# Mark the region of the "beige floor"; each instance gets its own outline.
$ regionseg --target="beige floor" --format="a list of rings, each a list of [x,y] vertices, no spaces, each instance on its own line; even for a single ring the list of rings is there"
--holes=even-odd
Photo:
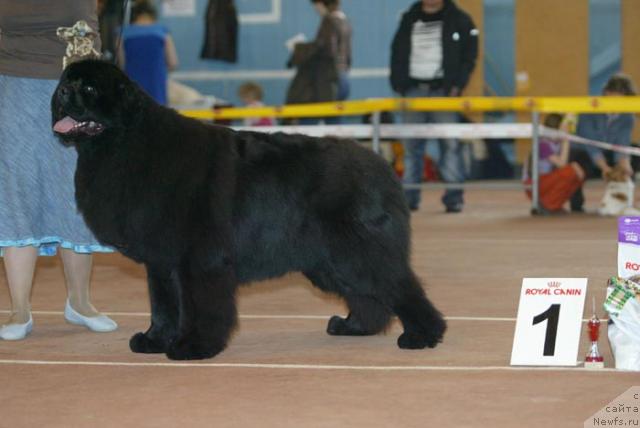
[[[206,427],[581,427],[584,420],[631,386],[640,384],[640,374],[613,372],[587,372],[580,368],[557,370],[515,369],[508,367],[522,277],[589,277],[589,293],[602,303],[606,279],[616,271],[616,221],[588,215],[536,218],[529,216],[527,203],[520,191],[469,191],[466,211],[458,216],[441,214],[436,191],[428,191],[423,209],[414,216],[414,266],[426,284],[430,297],[451,321],[444,343],[434,350],[402,351],[394,345],[400,329],[396,322],[386,335],[363,338],[335,338],[323,333],[329,315],[345,312],[341,303],[311,288],[299,274],[242,289],[239,299],[241,318],[234,340],[225,352],[208,362],[174,363],[163,357],[131,354],[127,345],[130,335],[148,326],[148,307],[143,269],[118,255],[96,256],[93,287],[94,304],[117,319],[121,328],[115,333],[95,334],[63,322],[64,287],[59,259],[40,259],[33,299],[35,332],[23,342],[0,342],[0,427],[162,427],[167,426]],[[10,308],[3,276],[0,280],[0,318]],[[600,343],[609,367],[613,361],[605,339]],[[595,206],[600,189],[591,189],[588,201]],[[579,356],[584,354],[588,342],[584,336]]]

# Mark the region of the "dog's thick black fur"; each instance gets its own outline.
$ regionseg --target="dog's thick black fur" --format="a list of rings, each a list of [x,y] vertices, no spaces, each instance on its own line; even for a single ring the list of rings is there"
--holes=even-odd
[[[241,132],[192,120],[153,102],[115,66],[91,59],[73,64],[66,69],[51,102],[54,128],[64,143],[74,144],[79,154],[75,179],[77,206],[99,241],[116,248],[126,256],[146,265],[152,313],[150,329],[132,336],[130,344],[132,352],[165,353],[171,359],[197,359],[211,357],[225,349],[237,320],[235,297],[237,285],[299,271],[322,290],[342,296],[350,309],[347,318],[335,316],[329,320],[327,332],[332,335],[372,335],[384,330],[394,312],[400,318],[405,331],[398,339],[398,347],[412,349],[437,346],[447,328],[441,315],[429,301],[409,264],[410,229],[409,215],[400,184],[384,159],[350,141],[293,135]]]

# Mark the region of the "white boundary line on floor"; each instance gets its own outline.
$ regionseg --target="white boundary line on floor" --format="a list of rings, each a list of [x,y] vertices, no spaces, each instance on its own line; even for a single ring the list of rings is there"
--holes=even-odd
[[[240,314],[239,319],[282,319],[305,320],[327,320],[334,314],[320,315],[256,315],[248,314],[244,315]],[[501,322],[513,322],[517,318],[488,317],[477,317],[453,316],[451,317],[445,317],[446,320],[453,321],[478,321]],[[117,317],[150,317],[150,313],[146,312],[104,312],[105,315]],[[63,311],[32,311],[32,315],[41,315],[45,316],[54,315],[56,316],[63,315]],[[9,314],[10,310],[0,310],[0,313],[5,314]]]
[[[314,370],[391,371],[510,371],[551,371],[556,372],[560,371],[581,372],[604,372],[608,373],[621,371],[612,368],[608,368],[596,370],[586,369],[582,367],[552,367],[486,366],[371,366],[349,365],[330,365],[251,363],[193,363],[151,362],[79,361],[18,360],[0,359],[0,364],[7,365],[76,366],[121,367],[161,367],[184,368],[232,368],[265,369]]]
[[[327,320],[335,314],[319,315],[260,315],[248,314],[244,315],[240,314],[239,319],[271,319],[294,320]],[[445,320],[450,321],[469,321],[492,322],[515,322],[517,318],[507,317],[482,317],[460,316],[445,316]],[[105,315],[117,317],[150,317],[150,313],[144,312],[104,312]],[[40,315],[45,316],[56,315],[54,316],[63,315],[63,311],[32,311],[32,315]],[[10,310],[0,310],[0,314],[10,314]],[[608,318],[602,318],[601,321],[604,322],[608,321]],[[583,323],[589,321],[589,319],[583,319]]]

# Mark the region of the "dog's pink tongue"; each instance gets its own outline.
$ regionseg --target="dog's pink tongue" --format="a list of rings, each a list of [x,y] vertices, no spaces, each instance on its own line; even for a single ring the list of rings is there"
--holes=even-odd
[[[67,133],[73,129],[73,128],[78,122],[68,116],[67,116],[55,123],[53,130],[59,133],[63,134]]]

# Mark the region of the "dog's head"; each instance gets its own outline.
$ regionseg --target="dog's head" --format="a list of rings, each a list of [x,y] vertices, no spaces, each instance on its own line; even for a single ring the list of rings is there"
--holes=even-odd
[[[604,174],[604,178],[606,182],[626,182],[629,180],[629,176],[625,169],[617,165]]]
[[[51,101],[53,131],[65,142],[75,142],[94,139],[112,130],[126,127],[135,115],[139,113],[140,94],[141,90],[116,66],[99,60],[86,60],[70,64],[63,73]]]

